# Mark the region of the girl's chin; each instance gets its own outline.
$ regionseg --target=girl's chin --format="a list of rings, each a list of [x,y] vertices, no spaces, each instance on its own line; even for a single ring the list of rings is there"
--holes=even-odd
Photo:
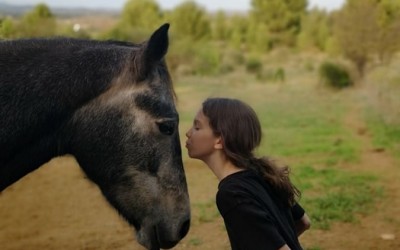
[[[188,156],[193,159],[197,159],[198,158],[194,155],[189,152],[191,151],[188,151]]]

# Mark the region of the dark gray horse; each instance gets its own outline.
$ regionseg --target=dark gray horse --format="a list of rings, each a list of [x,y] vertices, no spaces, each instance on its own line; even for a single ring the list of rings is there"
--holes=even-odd
[[[6,41],[0,43],[0,192],[10,185],[56,156],[68,154],[74,155],[86,175],[97,184],[106,198],[130,224],[136,228],[138,241],[148,249],[170,248],[176,245],[188,232],[190,221],[190,207],[186,181],[181,156],[181,150],[178,132],[178,116],[175,106],[175,96],[164,58],[168,48],[168,32],[169,24],[165,24],[156,31],[147,42],[138,45],[121,42],[66,39],[37,39]]]

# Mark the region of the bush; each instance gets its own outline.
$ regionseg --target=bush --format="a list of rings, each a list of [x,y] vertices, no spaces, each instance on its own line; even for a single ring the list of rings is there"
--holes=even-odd
[[[224,54],[224,62],[229,64],[238,65],[242,65],[245,63],[246,59],[243,52],[242,51],[228,48]]]
[[[277,67],[279,68],[268,68],[264,69],[258,73],[256,75],[257,79],[265,82],[269,81],[270,82],[285,82],[285,69],[281,67]]]
[[[128,41],[136,43],[139,43],[146,40],[152,33],[152,31],[140,28],[133,27],[128,25],[119,24],[109,31],[99,36],[100,39],[108,39],[115,40]]]
[[[196,55],[196,49],[197,47],[195,43],[191,43],[188,39],[183,39],[175,40],[173,37],[172,40],[167,57],[168,68],[169,68],[171,73],[181,75],[190,75],[194,73],[194,55]]]
[[[329,62],[325,62],[323,63],[322,63],[319,69],[319,75],[323,83],[329,86],[334,88],[339,89],[351,86],[353,85],[353,82],[351,78],[350,74],[347,69],[343,66],[339,64]]]
[[[201,75],[217,75],[221,73],[225,73],[229,72],[233,70],[233,66],[227,65],[223,66],[223,57],[222,53],[214,44],[205,42],[204,41],[194,42],[188,39],[180,39],[182,40],[177,40],[171,43],[171,48],[169,53],[167,57],[168,59],[168,65],[170,69],[173,73],[188,75],[188,74]]]
[[[15,26],[13,22],[10,18],[7,18],[3,20],[0,20],[0,38],[12,38],[16,33],[16,31]]]
[[[195,66],[194,72],[199,75],[216,75],[220,73],[220,70],[222,58],[221,52],[214,46],[211,44],[207,44],[209,45],[199,47],[196,53],[197,53],[194,60],[195,63],[194,68]]]
[[[260,74],[262,70],[262,64],[260,60],[256,58],[252,57],[251,59],[250,57],[246,63],[246,70],[251,73],[253,73]]]

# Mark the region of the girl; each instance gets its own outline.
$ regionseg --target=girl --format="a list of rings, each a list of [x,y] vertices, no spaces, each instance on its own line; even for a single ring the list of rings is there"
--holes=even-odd
[[[285,250],[289,249],[294,250],[302,249],[297,237],[310,227],[310,220],[296,200],[300,195],[299,190],[290,182],[288,168],[279,168],[271,161],[266,158],[256,158],[252,152],[261,143],[261,126],[257,115],[250,106],[237,99],[219,98],[209,98],[203,102],[202,107],[197,113],[192,126],[186,134],[187,138],[186,147],[191,158],[199,159],[206,163],[219,180],[218,192],[216,196],[217,207],[224,220],[230,241],[233,250]]]

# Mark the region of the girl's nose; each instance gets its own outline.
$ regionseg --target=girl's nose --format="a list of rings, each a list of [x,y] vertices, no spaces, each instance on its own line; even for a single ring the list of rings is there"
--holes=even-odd
[[[185,133],[186,137],[188,137],[189,139],[191,130],[190,128],[186,133],[186,135]]]

